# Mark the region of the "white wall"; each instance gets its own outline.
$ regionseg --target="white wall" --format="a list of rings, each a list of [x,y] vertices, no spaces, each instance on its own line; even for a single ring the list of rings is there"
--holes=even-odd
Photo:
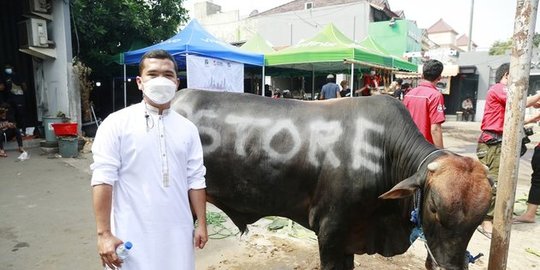
[[[222,12],[203,17],[197,18],[200,24],[217,38],[221,40],[230,42],[239,40],[239,31],[241,23],[238,10],[234,10],[236,11]]]
[[[72,121],[76,121],[80,123],[80,93],[78,83],[74,83],[72,64],[72,56],[70,14],[69,4],[62,0],[53,0],[53,6],[52,11],[53,21],[48,22],[49,28],[49,39],[55,42],[56,59],[34,60],[34,76],[36,84],[36,94],[39,120],[45,116],[55,116],[60,111],[64,112]]]
[[[227,13],[220,13],[202,18],[197,18],[208,31],[217,37],[222,39],[227,42],[244,41],[252,37],[255,33],[259,33],[263,37],[275,46],[288,46],[295,44],[304,39],[312,37],[322,29],[327,23],[332,23],[349,38],[353,39],[360,40],[368,35],[368,30],[370,7],[366,1],[359,1],[359,2],[327,7],[316,8],[309,10],[294,11],[280,14],[262,15],[247,18],[242,20],[234,19],[234,15],[230,15],[226,18],[221,14],[229,14]],[[227,23],[226,19],[230,19]]]
[[[446,32],[442,33],[439,33],[429,34],[429,39],[430,39],[437,44],[441,46],[448,45],[450,45],[455,46],[456,42],[456,36],[454,33],[450,32]]]

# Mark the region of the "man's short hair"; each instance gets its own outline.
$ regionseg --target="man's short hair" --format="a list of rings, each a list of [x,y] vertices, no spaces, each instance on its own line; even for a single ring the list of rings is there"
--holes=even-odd
[[[397,79],[396,81],[398,85],[402,85],[403,81],[401,78]]]
[[[509,73],[510,63],[505,63],[503,64],[497,68],[495,76],[495,82],[498,83],[499,83],[504,76],[505,75],[508,73]]]
[[[443,64],[439,61],[434,59],[430,60],[428,60],[423,66],[423,78],[431,82],[432,82],[439,78],[441,75],[444,68]]]
[[[164,50],[158,49],[160,50],[154,50],[146,52],[142,57],[139,64],[139,74],[142,74],[142,72],[144,68],[144,60],[149,58],[162,59],[168,59],[172,61],[174,65],[174,69],[176,74],[178,70],[178,68],[177,64],[174,58],[171,54]]]

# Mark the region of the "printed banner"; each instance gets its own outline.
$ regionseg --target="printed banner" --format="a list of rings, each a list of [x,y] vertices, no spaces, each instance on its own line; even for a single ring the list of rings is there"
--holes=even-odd
[[[244,93],[244,64],[224,60],[191,55],[187,55],[186,59],[187,65],[187,84],[188,88],[202,89],[206,90]]]

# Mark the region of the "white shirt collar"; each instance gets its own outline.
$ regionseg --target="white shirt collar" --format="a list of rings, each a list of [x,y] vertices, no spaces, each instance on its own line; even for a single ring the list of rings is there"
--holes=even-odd
[[[148,114],[155,115],[159,115],[159,110],[158,108],[151,105],[152,104],[146,103],[144,100],[141,102],[144,109]],[[169,114],[170,110],[170,108],[168,109],[164,109],[162,113],[162,116],[165,116]]]

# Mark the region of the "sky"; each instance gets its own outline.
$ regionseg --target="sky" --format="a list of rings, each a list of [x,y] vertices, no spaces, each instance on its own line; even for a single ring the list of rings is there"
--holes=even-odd
[[[468,35],[469,31],[470,13],[472,0],[388,0],[391,9],[395,11],[400,10],[404,10],[407,19],[416,21],[419,28],[428,28],[442,18],[445,21],[458,33],[458,38],[462,34]],[[472,40],[478,45],[478,49],[482,49],[487,50],[497,40],[503,41],[508,40],[512,36],[514,29],[514,21],[516,10],[517,0],[474,0],[474,7]],[[293,0],[212,0],[216,4],[221,5],[223,11],[240,10],[240,17],[245,17],[252,11],[256,9],[260,12],[267,10],[292,1]],[[189,10],[193,9],[193,4],[199,0],[186,0],[184,6]],[[540,24],[537,19],[536,28],[535,32],[540,32]]]

